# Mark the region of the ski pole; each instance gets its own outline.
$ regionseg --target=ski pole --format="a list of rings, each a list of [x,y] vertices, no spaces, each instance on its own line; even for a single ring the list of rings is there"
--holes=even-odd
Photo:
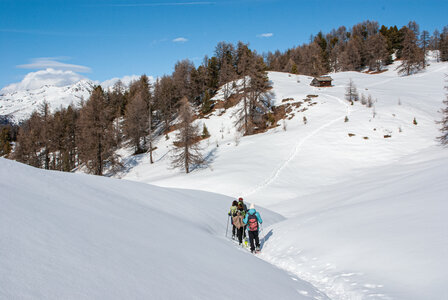
[[[226,232],[225,237],[227,237],[228,230],[228,226],[230,217],[229,215],[227,221]]]

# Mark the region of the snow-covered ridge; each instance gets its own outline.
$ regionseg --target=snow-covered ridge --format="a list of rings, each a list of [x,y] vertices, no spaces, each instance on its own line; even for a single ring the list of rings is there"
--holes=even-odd
[[[37,110],[44,101],[48,102],[52,111],[72,104],[78,106],[81,100],[87,100],[92,90],[95,85],[101,85],[105,90],[110,90],[117,81],[121,80],[126,87],[133,81],[138,79],[138,76],[134,75],[121,78],[114,78],[103,82],[93,81],[71,71],[67,71],[48,69],[39,71],[28,73],[21,82],[9,85],[0,90],[0,116],[7,116],[11,121],[19,122],[28,118],[33,111]]]

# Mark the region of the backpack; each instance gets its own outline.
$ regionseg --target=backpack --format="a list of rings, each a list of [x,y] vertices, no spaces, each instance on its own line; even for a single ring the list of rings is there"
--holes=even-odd
[[[236,216],[237,208],[236,206],[231,206],[229,214],[230,215],[233,217],[234,216]]]
[[[258,231],[258,220],[256,215],[254,214],[249,214],[248,219],[248,227],[249,231]]]
[[[240,211],[237,211],[235,215],[232,217],[233,225],[238,229],[244,226],[243,222],[243,218]]]

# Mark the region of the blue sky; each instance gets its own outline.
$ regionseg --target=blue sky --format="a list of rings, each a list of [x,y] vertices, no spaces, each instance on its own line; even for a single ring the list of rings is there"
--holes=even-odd
[[[197,66],[204,56],[213,54],[214,48],[219,41],[235,42],[240,41],[249,42],[251,47],[261,53],[278,49],[283,50],[309,41],[310,35],[320,31],[327,32],[342,25],[349,27],[364,20],[375,20],[387,26],[396,25],[400,27],[407,24],[409,20],[416,20],[421,30],[425,29],[432,33],[436,28],[440,30],[448,23],[448,1],[388,1],[378,0],[338,1],[316,0],[298,1],[291,0],[189,1],[135,0],[131,1],[117,0],[110,1],[100,0],[47,0],[0,0],[0,87],[19,81],[28,73],[48,67],[73,70],[91,79],[101,81],[114,77],[136,74],[145,74],[155,76],[171,73],[176,61],[189,57]]]

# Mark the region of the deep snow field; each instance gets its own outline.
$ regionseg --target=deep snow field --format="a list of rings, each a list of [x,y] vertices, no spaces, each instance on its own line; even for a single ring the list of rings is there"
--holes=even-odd
[[[0,299],[235,299],[252,287],[251,295],[259,299],[288,299],[305,298],[328,299],[311,285],[257,258],[245,250],[238,249],[225,237],[226,218],[221,216],[227,209],[228,197],[212,193],[165,188],[101,177],[40,170],[0,158],[0,189],[3,193],[0,202]],[[281,221],[282,217],[266,210],[262,210],[266,225]]]
[[[131,149],[120,150],[127,169],[114,176],[125,180],[39,170],[0,158],[0,241],[0,298],[29,299],[132,299],[232,299],[246,296],[250,293],[260,299],[448,299],[448,221],[446,217],[448,210],[448,150],[437,145],[439,110],[442,106],[447,64],[430,61],[430,67],[417,74],[402,78],[391,65],[388,71],[376,75],[353,72],[332,73],[334,87],[318,88],[310,86],[311,77],[277,72],[269,72],[275,105],[300,103],[278,127],[257,135],[242,137],[235,132],[234,119],[235,108],[216,111],[206,119],[196,120],[207,125],[212,137],[200,143],[210,164],[187,174],[170,168],[171,145],[175,132],[157,141],[154,164],[149,164],[149,155],[130,156]],[[232,199],[240,196],[256,204],[265,222],[262,234],[262,253],[254,256],[239,247],[225,237],[228,210]],[[363,95],[371,95],[375,101],[373,108],[344,100],[345,89],[350,77]]]

